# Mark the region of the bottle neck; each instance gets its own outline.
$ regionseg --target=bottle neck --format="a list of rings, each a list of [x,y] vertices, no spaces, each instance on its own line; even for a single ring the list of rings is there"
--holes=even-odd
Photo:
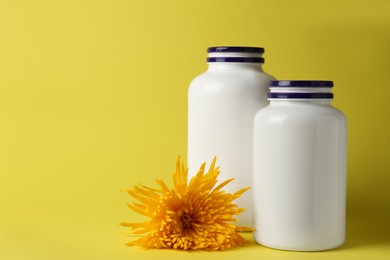
[[[254,53],[236,52],[225,52],[221,53],[215,52],[217,53],[208,53],[208,58],[222,57],[227,58],[263,58],[263,53]]]
[[[295,104],[299,103],[312,104],[323,104],[321,105],[331,104],[331,100],[333,99],[333,95],[331,87],[276,87],[272,86],[274,87],[270,87],[270,91],[268,94],[268,98],[271,103],[278,104]]]
[[[234,69],[235,70],[249,70],[247,69],[253,70],[262,71],[262,63],[245,63],[227,62],[208,62],[208,69],[209,71],[218,70]]]
[[[332,99],[271,99],[269,100],[271,105],[318,105],[331,106],[331,103]]]

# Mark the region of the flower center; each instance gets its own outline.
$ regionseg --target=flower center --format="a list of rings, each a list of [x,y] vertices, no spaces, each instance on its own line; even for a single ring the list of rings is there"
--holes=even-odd
[[[191,215],[187,214],[183,214],[181,217],[181,221],[183,225],[184,229],[190,229],[192,228],[192,224],[194,221],[194,220]]]

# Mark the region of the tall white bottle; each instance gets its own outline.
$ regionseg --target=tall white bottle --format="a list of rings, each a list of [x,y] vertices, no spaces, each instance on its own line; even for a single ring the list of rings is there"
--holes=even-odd
[[[264,60],[262,56],[264,49],[257,47],[246,47],[231,46],[227,47],[212,47],[207,49],[208,55],[207,62],[209,66],[206,72],[198,76],[191,82],[188,93],[188,164],[190,177],[194,176],[203,162],[211,162],[213,157],[217,155],[217,163],[220,167],[220,181],[235,177],[235,180],[224,188],[228,192],[235,192],[244,187],[252,186],[252,174],[253,120],[256,113],[259,109],[268,105],[267,96],[269,84],[273,77],[263,72],[262,67]],[[252,193],[250,189],[240,198],[235,201],[238,206],[247,209],[239,217],[237,225],[252,226]]]
[[[265,246],[278,249],[301,251],[315,251],[331,249],[340,246],[345,240],[346,181],[346,119],[343,113],[331,105],[333,81],[272,81],[269,94],[270,105],[260,110],[256,115],[254,122],[254,165],[253,174],[254,212],[255,240]]]

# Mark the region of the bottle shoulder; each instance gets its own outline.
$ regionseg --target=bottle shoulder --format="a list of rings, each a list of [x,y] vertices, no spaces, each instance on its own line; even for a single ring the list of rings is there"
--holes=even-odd
[[[315,104],[288,104],[284,105],[276,104],[271,104],[266,107],[260,110],[256,113],[255,120],[260,121],[268,121],[272,122],[275,118],[287,120],[317,120],[320,118],[333,118],[338,121],[342,122],[346,122],[346,117],[342,111],[336,108],[331,105]]]
[[[261,71],[251,70],[245,72],[241,71],[235,71],[207,71],[197,76],[191,81],[190,86],[190,91],[195,88],[200,90],[206,88],[211,87],[215,88],[216,87],[225,88],[241,86],[257,87],[260,85],[267,89],[268,89],[270,81],[275,79],[274,77],[268,74]]]

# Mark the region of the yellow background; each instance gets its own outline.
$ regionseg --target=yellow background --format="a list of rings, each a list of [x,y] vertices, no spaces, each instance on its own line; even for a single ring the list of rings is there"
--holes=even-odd
[[[0,1],[0,259],[154,259],[162,257],[197,259],[201,258],[224,259],[229,256],[245,259],[328,259],[332,257],[347,259],[370,258],[382,259],[390,254],[390,194],[389,190],[390,104],[390,1],[353,1],[328,0],[322,1],[235,0],[191,1],[168,0],[164,1],[100,0],[42,0],[28,1]],[[156,178],[170,180],[177,155],[186,155],[187,89],[191,80],[206,69],[206,48],[214,45],[244,45],[265,47],[265,70],[280,79],[334,79],[335,105],[347,114],[349,127],[348,164],[348,216],[347,241],[341,249],[320,253],[297,253],[272,250],[256,245],[220,253],[181,252],[127,248],[122,245],[129,240],[120,233],[126,230],[117,223],[142,219],[125,207],[131,198],[121,190],[139,183],[153,186]]]

